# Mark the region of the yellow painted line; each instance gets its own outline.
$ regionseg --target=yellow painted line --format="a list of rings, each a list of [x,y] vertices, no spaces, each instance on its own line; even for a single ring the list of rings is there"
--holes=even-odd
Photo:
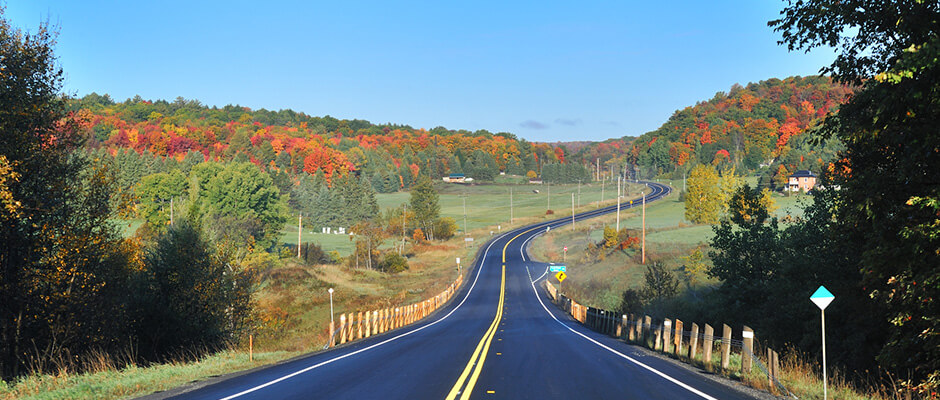
[[[509,240],[503,248],[502,253],[502,258],[503,262],[501,275],[500,292],[496,315],[489,328],[480,340],[463,371],[445,399],[450,400],[455,400],[460,393],[460,399],[465,400],[469,398],[484,364],[488,350],[499,326],[500,322],[502,318],[505,300],[505,266],[506,252],[510,244],[517,238],[529,232],[539,228],[532,228],[518,234]],[[503,341],[500,337],[497,341]]]

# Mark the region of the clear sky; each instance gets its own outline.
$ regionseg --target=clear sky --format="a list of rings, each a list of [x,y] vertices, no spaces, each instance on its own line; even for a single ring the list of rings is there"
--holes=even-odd
[[[776,44],[780,36],[765,24],[776,17],[786,2],[770,0],[652,1],[355,1],[183,1],[7,0],[6,16],[18,27],[33,31],[46,18],[60,29],[57,52],[67,76],[65,88],[69,94],[108,93],[118,102],[138,94],[146,99],[197,99],[208,105],[238,104],[256,109],[293,109],[310,115],[406,124],[417,128],[484,129],[494,132],[511,132],[530,141],[600,140],[639,135],[659,127],[675,111],[729,89],[732,84],[815,73],[834,58],[831,51],[791,52]]]

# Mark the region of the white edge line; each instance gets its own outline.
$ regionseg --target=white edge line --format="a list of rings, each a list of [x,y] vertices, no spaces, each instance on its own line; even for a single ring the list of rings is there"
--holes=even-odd
[[[716,398],[702,392],[654,368],[642,363],[631,357],[617,351],[575,330],[557,319],[553,313],[547,308],[539,295],[535,286],[535,281],[531,281],[531,285],[536,298],[545,311],[552,319],[571,332],[593,343],[598,346],[627,360],[665,379],[703,398],[710,400],[717,400]]]
[[[529,275],[534,295],[547,314],[556,322],[571,332],[593,343],[598,346],[623,358],[663,378],[703,398],[710,400],[717,400],[717,399],[686,384],[654,368],[642,363],[631,357],[617,351],[575,330],[558,319],[545,305],[538,293],[535,284],[545,276],[545,272],[538,278],[532,281],[527,264],[526,266],[527,274]],[[525,250],[530,240],[540,235],[545,232],[540,232],[531,236],[523,242],[520,251],[525,262]],[[548,270],[546,266],[546,274]]]
[[[446,319],[462,306],[469,296],[477,282],[485,264],[486,257],[492,245],[499,241],[505,235],[501,235],[490,243],[485,250],[475,277],[473,282],[461,302],[451,311],[439,319],[421,327],[412,330],[361,349],[324,361],[262,384],[243,391],[220,399],[221,400],[230,400],[267,387],[312,370],[324,365],[358,354],[420,331],[436,324]]]

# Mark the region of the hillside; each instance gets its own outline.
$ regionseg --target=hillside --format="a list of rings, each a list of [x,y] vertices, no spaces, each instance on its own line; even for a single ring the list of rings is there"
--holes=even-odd
[[[834,82],[828,77],[816,76],[796,77],[780,80],[775,78],[742,86],[735,83],[728,93],[719,92],[711,99],[677,111],[659,128],[637,138],[624,160],[626,165],[637,165],[642,176],[652,176],[667,173],[680,177],[692,165],[697,163],[718,165],[720,168],[734,166],[741,170],[754,170],[769,166],[774,173],[782,166],[789,171],[797,169],[818,169],[822,163],[831,161],[839,144],[832,142],[814,146],[805,134],[852,95],[852,88]]]
[[[493,180],[501,171],[512,175],[525,175],[531,171],[538,173],[541,165],[565,163],[565,150],[561,147],[520,140],[510,133],[493,133],[483,130],[473,132],[439,127],[427,130],[392,124],[376,125],[364,120],[342,120],[330,117],[313,117],[290,110],[252,110],[241,106],[207,107],[197,101],[178,98],[174,102],[145,100],[139,97],[116,103],[106,95],[91,94],[71,102],[70,106],[87,140],[86,145],[93,149],[105,149],[113,155],[130,148],[144,157],[182,162],[187,157],[218,161],[249,161],[268,170],[283,172],[292,176],[303,171],[314,176],[320,170],[330,182],[335,175],[353,174],[369,179],[378,191],[393,191],[409,186],[419,173],[437,177],[452,173],[463,173],[483,181]]]

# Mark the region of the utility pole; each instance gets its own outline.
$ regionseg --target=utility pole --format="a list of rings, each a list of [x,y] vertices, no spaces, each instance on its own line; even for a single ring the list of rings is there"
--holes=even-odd
[[[572,198],[572,230],[574,230],[575,226],[575,201],[574,197],[575,197],[574,193],[571,194]]]
[[[513,223],[514,218],[513,217],[513,191],[511,187],[510,190],[510,223]]]
[[[297,256],[299,260],[301,258],[301,254],[302,226],[302,214],[298,214],[298,239],[297,244],[298,242]]]
[[[401,255],[403,251],[403,249],[405,245],[405,233],[406,229],[405,227],[406,221],[406,217],[407,203],[403,203],[402,224],[402,238],[401,245],[399,251],[399,255]]]
[[[620,195],[619,197],[620,190],[621,180],[620,182],[620,177],[618,176],[617,184],[618,184],[617,192],[618,192],[617,196],[615,198],[617,205],[616,229],[619,236],[620,214]]]
[[[464,225],[463,230],[464,228],[465,239],[468,235],[467,224],[466,201],[466,194],[463,198],[463,203],[464,221]],[[468,247],[468,242],[465,240],[465,247]]]
[[[645,264],[646,257],[645,256],[645,235],[646,231],[645,218],[646,211],[645,202],[646,195],[644,190],[643,194],[642,213],[642,237],[641,258],[642,264],[646,265]]]
[[[605,185],[606,181],[602,179],[601,181],[602,185],[602,191],[600,200],[598,203],[597,208],[599,208],[604,199],[604,195]]]
[[[171,196],[170,207],[170,225],[172,226],[174,223],[174,215],[173,211],[174,207],[174,200]]]
[[[578,183],[577,200],[577,204],[579,208],[580,207],[581,191],[581,181],[579,178]]]
[[[600,171],[599,158],[596,158],[595,166],[596,166],[595,170],[596,176],[596,180],[600,180]]]

